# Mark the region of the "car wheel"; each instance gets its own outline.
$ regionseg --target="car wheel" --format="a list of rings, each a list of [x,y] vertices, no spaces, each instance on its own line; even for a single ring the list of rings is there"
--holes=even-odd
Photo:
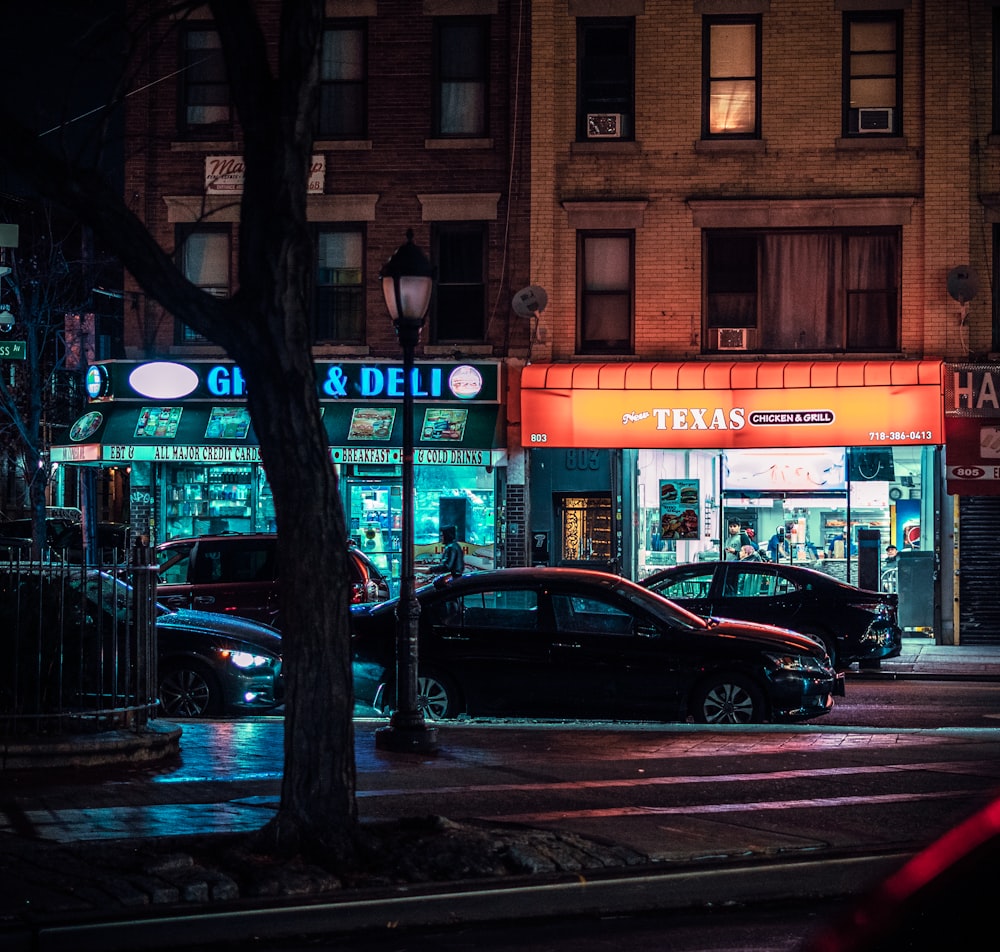
[[[428,720],[439,720],[453,718],[459,713],[458,691],[453,682],[445,676],[435,672],[425,672],[418,675],[417,684],[417,706]]]
[[[831,667],[837,668],[838,663],[836,641],[834,637],[827,635],[819,634],[818,636],[823,643],[828,653]]]
[[[200,717],[220,713],[222,708],[220,688],[216,679],[207,668],[195,662],[186,662],[179,664],[174,664],[161,673],[159,688],[159,697],[162,713],[167,716],[190,717]]]
[[[759,688],[750,680],[740,675],[721,673],[700,683],[692,696],[691,713],[695,722],[709,724],[739,724],[758,723],[764,720],[764,700]]]

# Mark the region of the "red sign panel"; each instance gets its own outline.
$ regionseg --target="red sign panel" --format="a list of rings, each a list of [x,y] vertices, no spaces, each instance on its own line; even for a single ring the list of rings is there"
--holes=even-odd
[[[946,364],[944,378],[947,492],[954,495],[1000,495],[1000,365],[980,363]]]
[[[619,375],[581,374],[582,386],[559,386],[566,378],[564,371],[540,379],[535,367],[521,379],[522,441],[525,447],[643,448],[704,449],[848,446],[891,446],[939,444],[945,441],[939,364],[909,368],[895,375],[855,364],[841,365],[840,374],[846,377],[845,366],[851,371],[851,385],[832,383],[838,368],[812,374],[827,385],[781,386],[783,379],[810,383],[805,370],[768,368],[768,386],[761,386],[764,370],[756,369],[756,386],[687,386],[668,389],[656,386],[657,369],[635,373],[636,365]],[[742,367],[730,373],[733,382],[744,382],[753,368]],[[644,388],[631,382],[644,377],[654,385]],[[715,369],[712,382],[720,375]]]

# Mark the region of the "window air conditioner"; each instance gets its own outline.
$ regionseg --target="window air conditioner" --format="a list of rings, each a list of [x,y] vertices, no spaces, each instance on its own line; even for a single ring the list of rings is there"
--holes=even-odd
[[[599,114],[587,114],[587,139],[617,139],[622,137],[622,115],[614,113],[603,113]]]
[[[892,131],[893,123],[893,109],[889,107],[883,108],[858,108],[858,133],[886,133]]]
[[[745,351],[748,347],[748,328],[720,328],[716,329],[716,349],[720,351]]]

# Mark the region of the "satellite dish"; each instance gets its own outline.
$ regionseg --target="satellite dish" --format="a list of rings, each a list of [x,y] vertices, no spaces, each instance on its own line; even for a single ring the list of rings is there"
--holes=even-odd
[[[949,271],[947,278],[947,290],[951,298],[964,305],[974,299],[979,289],[979,280],[975,269],[968,265],[961,265],[953,268]]]
[[[525,288],[515,294],[512,303],[513,309],[518,316],[527,318],[545,310],[548,302],[547,292],[542,287],[533,285]]]

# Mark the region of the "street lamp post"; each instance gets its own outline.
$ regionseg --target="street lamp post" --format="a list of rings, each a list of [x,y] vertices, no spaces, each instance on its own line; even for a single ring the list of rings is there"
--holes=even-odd
[[[415,594],[414,551],[414,498],[413,393],[414,353],[429,305],[433,282],[433,269],[427,258],[413,242],[413,231],[407,230],[407,243],[400,246],[381,270],[380,277],[387,307],[403,351],[403,415],[401,527],[401,567],[400,592],[396,615],[396,704],[388,726],[375,733],[375,747],[384,750],[430,753],[437,750],[437,730],[426,722],[418,701],[418,641],[420,606]]]

